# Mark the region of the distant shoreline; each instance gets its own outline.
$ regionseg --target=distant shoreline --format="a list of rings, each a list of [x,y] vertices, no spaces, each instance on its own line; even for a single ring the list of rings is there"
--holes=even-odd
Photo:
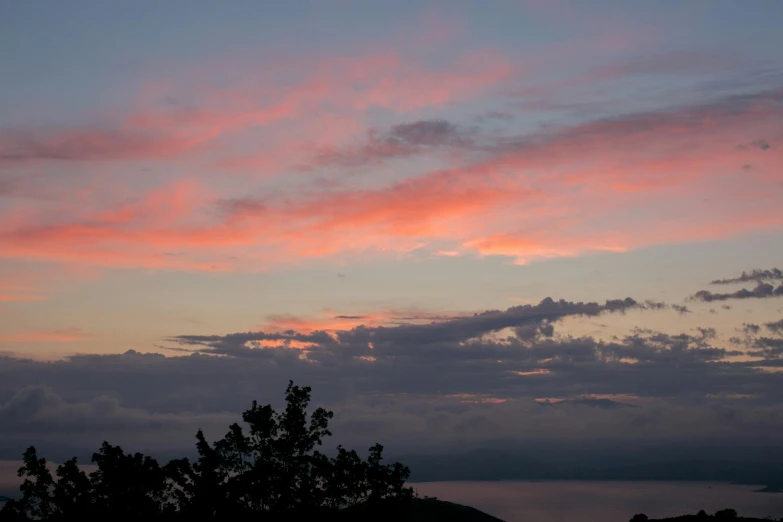
[[[665,479],[551,479],[488,479],[472,480],[470,479],[413,481],[406,483],[415,488],[417,484],[444,483],[526,483],[591,482],[616,483],[629,483],[652,482],[660,483],[669,482],[713,484],[722,484],[740,486],[751,486],[761,487],[761,489],[752,490],[753,492],[766,493],[783,493],[783,486],[779,485],[766,485],[762,483],[753,483],[741,481],[699,480],[683,479],[679,480]]]
[[[763,488],[758,490],[754,490],[754,492],[765,493],[783,493],[783,486],[772,486],[768,485]]]

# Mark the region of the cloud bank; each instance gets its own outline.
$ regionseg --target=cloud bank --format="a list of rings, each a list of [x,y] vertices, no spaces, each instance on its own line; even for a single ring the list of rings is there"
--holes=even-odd
[[[190,447],[190,433],[199,426],[216,435],[253,400],[277,403],[288,379],[314,387],[316,402],[336,410],[334,430],[340,441],[361,446],[380,437],[400,451],[431,449],[435,447],[471,448],[502,440],[520,443],[548,440],[602,440],[692,442],[708,436],[737,441],[774,435],[783,425],[783,372],[773,371],[783,366],[782,321],[743,326],[744,339],[724,340],[711,328],[698,328],[692,333],[670,334],[639,327],[620,337],[570,336],[561,323],[565,318],[639,311],[642,319],[648,314],[680,314],[682,308],[628,298],[596,303],[546,299],[538,303],[415,324],[354,326],[349,329],[305,330],[286,329],[218,335],[177,335],[163,341],[174,356],[129,351],[120,355],[75,355],[60,361],[40,362],[5,355],[0,362],[0,416],[4,426],[0,448],[6,458],[31,438],[52,446],[82,447],[109,436],[158,451]]]

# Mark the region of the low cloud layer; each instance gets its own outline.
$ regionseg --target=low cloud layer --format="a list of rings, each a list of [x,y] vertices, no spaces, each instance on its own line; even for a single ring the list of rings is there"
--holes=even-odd
[[[80,355],[53,362],[40,362],[7,356],[0,361],[0,419],[5,427],[0,439],[0,452],[7,459],[30,439],[65,448],[93,446],[109,436],[143,447],[163,449],[190,448],[193,430],[201,428],[216,436],[253,400],[279,404],[288,379],[314,387],[314,402],[335,409],[334,431],[339,441],[362,447],[379,439],[400,451],[443,447],[476,448],[500,439],[511,441],[597,439],[692,441],[709,435],[744,440],[783,429],[783,373],[772,371],[783,366],[783,320],[742,327],[743,339],[722,340],[712,328],[698,328],[688,333],[672,334],[639,327],[620,337],[569,336],[561,321],[566,318],[638,311],[642,322],[648,314],[683,314],[683,307],[624,298],[599,304],[546,299],[539,303],[416,324],[355,327],[343,330],[245,332],[223,335],[178,335],[164,341],[174,357],[130,351],[120,355]]]

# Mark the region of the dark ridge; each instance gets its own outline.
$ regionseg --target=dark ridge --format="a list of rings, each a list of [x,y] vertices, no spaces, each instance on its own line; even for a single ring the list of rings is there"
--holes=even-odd
[[[426,498],[416,498],[404,503],[388,503],[377,506],[371,506],[366,503],[342,510],[338,520],[349,522],[356,522],[368,520],[387,522],[396,522],[400,521],[421,522],[443,521],[454,522],[503,522],[502,520],[482,512],[474,508],[453,503],[425,497]]]

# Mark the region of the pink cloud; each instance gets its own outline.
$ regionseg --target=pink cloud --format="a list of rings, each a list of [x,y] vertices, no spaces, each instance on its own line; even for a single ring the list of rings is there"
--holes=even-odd
[[[391,52],[353,58],[294,59],[267,66],[263,72],[241,71],[244,79],[235,90],[221,90],[189,85],[179,87],[195,98],[193,105],[170,104],[165,106],[141,99],[142,106],[126,114],[114,114],[112,125],[47,131],[11,130],[0,132],[0,163],[35,160],[90,161],[154,159],[176,157],[223,136],[287,121],[294,121],[306,129],[310,120],[320,118],[323,113],[359,115],[370,108],[381,108],[403,113],[432,106],[439,106],[476,95],[508,77],[512,69],[501,56],[490,53],[476,53],[461,57],[442,70],[432,69],[401,58]],[[158,88],[145,91],[158,94]],[[283,84],[279,78],[291,78]]]
[[[4,292],[0,294],[0,302],[25,301],[37,301],[45,299],[45,298],[39,295],[34,294],[16,293]],[[0,291],[4,291],[1,288]]]
[[[769,197],[758,199],[767,189],[750,194],[740,188],[778,183],[782,157],[777,149],[749,151],[736,147],[750,135],[780,135],[781,112],[774,93],[750,103],[719,105],[598,122],[568,128],[547,136],[511,143],[488,161],[403,181],[379,190],[349,191],[296,202],[247,216],[248,221],[263,224],[279,220],[291,225],[282,229],[283,246],[300,256],[325,255],[366,248],[412,250],[437,239],[456,242],[485,255],[509,255],[520,261],[574,255],[594,251],[621,251],[660,243],[722,238],[753,230],[770,230],[781,225],[781,219]],[[692,219],[688,199],[676,208],[666,201],[707,191],[725,209]],[[663,207],[680,216],[667,231],[661,228],[662,219],[613,221],[611,215]],[[751,160],[760,171],[748,174],[741,167]],[[656,230],[656,234],[636,234],[640,227]],[[760,202],[748,209],[737,207],[751,201]],[[595,225],[603,219],[610,225]],[[747,200],[736,199],[746,193]],[[724,223],[730,214],[732,223]]]
[[[192,270],[218,270],[227,266],[215,260],[207,262],[182,256],[180,250],[209,250],[253,243],[253,237],[227,225],[204,222],[197,214],[205,204],[212,204],[215,194],[194,180],[175,180],[132,200],[97,211],[71,210],[77,219],[69,221],[59,220],[53,223],[31,221],[21,222],[12,215],[6,222],[12,226],[0,227],[0,236],[5,246],[1,254],[4,258],[34,259],[108,267],[164,268]]]
[[[42,294],[38,288],[30,284],[8,283],[4,283],[0,282],[0,302],[25,302],[46,300],[46,296]],[[14,279],[21,280],[30,280],[30,276],[26,277],[21,274],[14,274]]]
[[[618,252],[661,243],[724,238],[751,231],[776,230],[783,224],[776,193],[783,165],[783,111],[780,90],[744,97],[737,97],[693,107],[594,121],[532,135],[492,140],[465,164],[426,171],[416,176],[371,184],[374,188],[348,189],[308,186],[267,199],[233,198],[193,179],[174,180],[136,197],[130,189],[118,189],[96,209],[97,195],[87,197],[92,206],[65,199],[55,215],[33,207],[9,207],[0,214],[0,257],[105,267],[248,271],[302,262],[310,258],[373,252],[398,255],[420,249],[442,256],[444,252],[509,256],[520,262],[601,251]],[[456,68],[465,74],[418,71],[392,55],[314,64],[312,78],[275,103],[275,108],[255,113],[238,111],[254,97],[224,92],[229,109],[209,113],[172,110],[128,119],[131,125],[156,131],[171,127],[206,128],[221,134],[306,110],[310,103],[324,103],[324,91],[358,110],[372,104],[404,110],[452,100],[499,81],[507,69],[488,60],[470,61]],[[695,207],[695,198],[710,196],[712,206]],[[351,97],[348,86],[356,84],[370,86]],[[339,117],[318,130],[328,133]],[[416,93],[406,91],[410,73]],[[341,85],[334,76],[350,80]]]
[[[551,240],[543,238],[534,238],[511,234],[499,234],[492,236],[470,240],[465,243],[466,247],[488,256],[496,255],[501,256],[514,257],[518,264],[526,264],[532,261],[563,257],[573,257],[584,253],[609,252],[625,252],[630,248],[604,237],[603,233],[596,237],[585,237],[571,238],[565,242],[561,236],[557,236]]]

